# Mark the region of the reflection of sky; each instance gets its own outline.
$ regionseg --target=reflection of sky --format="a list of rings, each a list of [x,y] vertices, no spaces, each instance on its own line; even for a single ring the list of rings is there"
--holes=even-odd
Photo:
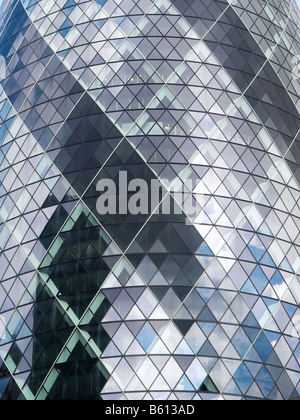
[[[149,350],[153,345],[157,338],[157,335],[151,326],[147,323],[143,329],[141,331],[137,337],[138,340],[144,349],[144,350],[148,352]]]

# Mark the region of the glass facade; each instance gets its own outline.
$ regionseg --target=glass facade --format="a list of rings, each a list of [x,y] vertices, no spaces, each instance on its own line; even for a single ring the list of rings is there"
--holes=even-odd
[[[299,132],[300,54],[299,10],[292,0],[7,0],[0,5],[0,400],[74,400],[78,399],[181,400],[248,399],[291,400],[300,396],[300,239],[299,230],[300,136]],[[98,180],[113,179],[118,186],[120,171],[127,171],[129,179],[195,181],[188,203],[201,203],[196,214],[100,215],[96,209]],[[178,205],[177,195],[165,190],[174,205]]]

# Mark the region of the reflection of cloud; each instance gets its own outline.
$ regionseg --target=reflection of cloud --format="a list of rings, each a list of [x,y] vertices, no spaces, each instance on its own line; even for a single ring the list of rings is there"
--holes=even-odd
[[[184,391],[183,378],[177,387],[178,391]]]
[[[258,249],[265,250],[265,248],[262,243],[259,239],[257,235],[255,235],[251,241],[250,244],[254,247]]]
[[[193,386],[197,389],[199,389],[201,385],[204,381],[207,376],[207,374],[205,370],[198,360],[194,360],[194,361],[190,366],[187,372],[186,373],[189,379]]]
[[[269,297],[276,299],[282,299],[285,294],[288,290],[288,289],[287,285],[283,282],[282,284],[278,284],[272,285],[273,289],[270,295],[272,295]]]
[[[205,238],[205,240],[210,249],[216,254],[224,246],[225,242],[224,238],[223,238],[217,230],[216,228],[213,228]]]

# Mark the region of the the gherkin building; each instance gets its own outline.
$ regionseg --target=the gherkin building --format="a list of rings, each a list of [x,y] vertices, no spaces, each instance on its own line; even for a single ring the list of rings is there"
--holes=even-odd
[[[294,0],[0,0],[0,400],[296,400],[300,393],[300,221],[299,202],[300,168],[299,101],[300,83],[300,12]],[[198,204],[196,212],[117,214],[101,215],[97,210],[98,180],[111,179],[118,186],[120,172],[128,174],[128,179],[161,180],[165,187],[160,200],[168,196],[174,208],[184,204],[165,182],[183,183],[188,179],[194,181],[186,202]]]

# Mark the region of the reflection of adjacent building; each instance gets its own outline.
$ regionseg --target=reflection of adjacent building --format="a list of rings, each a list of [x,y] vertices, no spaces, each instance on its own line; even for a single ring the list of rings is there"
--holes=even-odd
[[[109,272],[109,268],[102,257],[109,248],[110,240],[101,230],[96,221],[85,208],[79,205],[74,211],[59,235],[53,242],[39,269],[41,277],[46,285],[40,295],[35,310],[34,321],[35,345],[33,349],[34,367],[32,377],[36,373],[34,394],[38,393],[40,399],[96,399],[108,378],[108,373],[99,359],[110,340],[100,323],[110,305],[99,290]],[[49,225],[45,229],[41,237],[47,241],[49,233]]]

